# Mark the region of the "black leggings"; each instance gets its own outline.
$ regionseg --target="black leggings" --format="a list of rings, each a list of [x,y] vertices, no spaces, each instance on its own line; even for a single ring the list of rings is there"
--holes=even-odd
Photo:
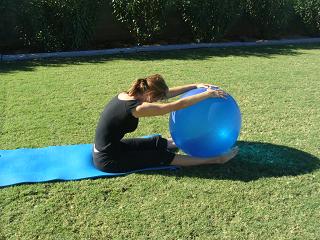
[[[124,139],[115,145],[116,147],[112,148],[108,153],[104,152],[93,152],[93,161],[95,166],[100,170],[106,172],[126,172],[146,168],[165,166],[170,165],[174,158],[175,154],[167,150],[167,140],[159,136],[155,136],[150,138],[136,138]]]

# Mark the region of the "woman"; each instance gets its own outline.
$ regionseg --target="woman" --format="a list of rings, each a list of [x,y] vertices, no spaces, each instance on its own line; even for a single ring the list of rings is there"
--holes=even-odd
[[[200,158],[176,154],[169,150],[177,147],[171,139],[167,139],[157,136],[150,138],[139,138],[123,139],[125,134],[133,131],[137,128],[140,117],[148,117],[166,114],[195,104],[207,98],[225,97],[225,93],[221,90],[212,90],[208,84],[194,84],[177,87],[169,89],[164,80],[160,75],[156,74],[148,77],[136,80],[127,92],[123,92],[114,97],[106,106],[101,114],[96,130],[95,141],[93,149],[93,160],[96,167],[102,171],[109,172],[124,172],[138,169],[171,165],[182,166],[191,166],[207,164],[222,164],[233,158],[238,153],[238,147],[234,148],[222,156],[209,158]],[[174,97],[197,87],[207,87],[205,92],[168,103],[157,103],[157,101]]]

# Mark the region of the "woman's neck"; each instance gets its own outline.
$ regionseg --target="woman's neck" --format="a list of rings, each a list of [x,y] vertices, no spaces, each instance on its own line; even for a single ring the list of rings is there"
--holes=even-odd
[[[118,97],[121,100],[137,100],[143,102],[143,96],[139,95],[133,96],[135,95],[131,95],[126,92],[123,92],[119,94]]]

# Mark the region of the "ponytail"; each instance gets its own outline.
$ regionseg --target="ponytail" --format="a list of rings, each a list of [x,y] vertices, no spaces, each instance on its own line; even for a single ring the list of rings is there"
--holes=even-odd
[[[126,92],[130,95],[133,96],[139,95],[137,94],[142,94],[148,90],[148,86],[146,78],[140,78],[136,80],[135,80],[132,85],[130,89]]]
[[[127,92],[128,95],[135,96],[145,94],[147,93],[153,97],[158,98],[164,98],[166,95],[167,90],[168,92],[168,87],[165,82],[162,76],[158,74],[154,74],[156,75],[152,75],[145,78],[140,78],[134,81],[132,85],[128,91]]]

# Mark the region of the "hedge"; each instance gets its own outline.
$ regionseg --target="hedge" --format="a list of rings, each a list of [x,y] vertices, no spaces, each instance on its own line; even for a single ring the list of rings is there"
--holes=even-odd
[[[291,18],[294,13],[293,10],[293,5],[294,5],[292,0],[244,0],[242,4],[244,10],[244,14],[248,17],[249,21],[256,26],[259,31],[260,37],[264,38],[277,37],[287,28]]]
[[[11,9],[11,14],[14,14],[17,23],[14,30],[26,47],[50,51],[51,50],[57,51],[68,49],[77,49],[86,47],[90,40],[93,33],[93,26],[100,0],[15,0],[2,0],[0,3],[2,6],[6,6],[6,9]]]
[[[138,43],[146,43],[151,41],[155,39],[162,31],[166,24],[165,19],[166,9],[170,0],[125,0],[112,0],[112,4],[114,13],[117,19],[122,22],[126,24],[129,30],[134,36]]]
[[[320,0],[194,0],[72,0],[0,0],[0,14],[2,18],[0,25],[0,47],[4,48],[14,42],[21,41],[26,48],[38,51],[53,51],[83,49],[91,44],[96,33],[97,14],[101,12],[100,5],[107,4],[111,5],[113,18],[117,21],[123,23],[138,43],[154,43],[163,38],[167,25],[167,17],[169,12],[176,12],[179,19],[183,19],[191,34],[190,39],[201,42],[209,42],[221,40],[232,27],[241,25],[241,19],[246,18],[251,27],[259,30],[255,37],[264,38],[274,38],[284,35],[292,19],[297,22],[301,22],[309,35],[316,36],[320,35]],[[172,36],[178,33],[172,32]]]
[[[183,18],[189,25],[192,29],[194,34],[194,38],[198,41],[204,41],[208,42],[221,39],[225,34],[230,26],[240,17],[241,12],[241,8],[239,8],[240,0],[210,0],[212,1],[204,0],[180,0],[181,8],[180,6]]]
[[[295,4],[294,5],[295,11],[301,18],[306,27],[307,30],[310,35],[319,35],[320,33],[320,0],[295,0]]]

